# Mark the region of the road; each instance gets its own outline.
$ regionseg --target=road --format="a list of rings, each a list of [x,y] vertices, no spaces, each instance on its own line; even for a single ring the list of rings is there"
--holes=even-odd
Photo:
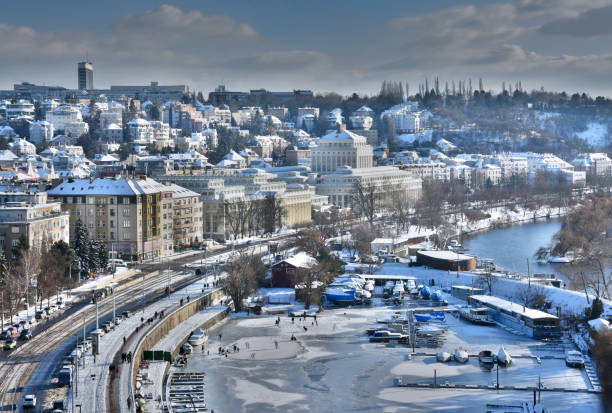
[[[95,305],[90,303],[87,297],[62,314],[50,320],[35,330],[35,335],[27,342],[20,342],[16,349],[0,357],[0,411],[21,411],[21,395],[35,393],[39,402],[36,411],[40,411],[47,392],[51,385],[50,379],[59,367],[62,357],[75,347],[74,334],[82,334],[83,324],[88,332],[95,327],[96,313]],[[172,287],[177,289],[194,282],[201,277],[195,275],[179,278],[175,272],[201,260],[207,255],[209,264],[216,261],[223,262],[233,250],[238,251],[253,248],[257,245],[265,245],[270,241],[281,241],[292,236],[288,234],[268,240],[264,240],[250,244],[222,247],[207,254],[203,251],[194,255],[187,255],[171,261],[145,263],[137,267],[144,274],[154,271],[170,269],[174,274],[172,278]],[[142,274],[124,280],[115,290],[115,307],[118,312],[139,309],[144,290],[146,302],[149,303],[161,297],[168,283],[168,277],[165,271],[160,271],[159,275],[140,281]],[[113,305],[111,297],[98,302],[98,311],[100,323],[111,316]]]

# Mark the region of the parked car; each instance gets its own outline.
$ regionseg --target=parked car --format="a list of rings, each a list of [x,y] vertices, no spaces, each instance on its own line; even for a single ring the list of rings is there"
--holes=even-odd
[[[67,409],[64,400],[55,400],[52,407],[53,409],[53,413],[60,412],[58,413],[62,413],[66,411]]]
[[[181,348],[182,354],[190,354],[193,352],[193,348],[189,343],[185,343]]]
[[[24,409],[33,408],[35,408],[37,400],[36,401],[36,396],[32,394],[28,394],[24,396],[23,405],[22,405]]]
[[[21,331],[19,338],[22,340],[30,340],[32,337],[32,332],[31,330],[26,328]]]
[[[17,337],[19,333],[17,329],[13,326],[9,326],[8,328],[1,333],[0,334],[0,340],[6,340]]]
[[[122,313],[122,317],[127,318],[129,318],[131,316],[131,312],[129,311],[123,311]]]
[[[115,325],[119,325],[122,321],[122,317],[121,316],[117,316],[113,321],[113,322]]]
[[[584,366],[584,359],[581,352],[574,350],[566,352],[566,365],[569,367],[583,368]]]
[[[36,311],[35,315],[35,319],[38,320],[40,320],[44,318],[46,314],[45,311],[39,310],[40,311]]]
[[[17,323],[12,326],[15,327],[17,331],[17,333],[20,333],[23,329],[24,328],[22,324],[21,323]]]
[[[4,346],[4,350],[10,350],[14,349],[17,345],[17,342],[13,339],[11,338],[6,341],[5,342]]]

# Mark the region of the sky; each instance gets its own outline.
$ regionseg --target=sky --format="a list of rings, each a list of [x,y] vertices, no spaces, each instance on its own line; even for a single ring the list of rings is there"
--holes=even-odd
[[[378,91],[383,80],[407,81],[413,94],[425,78],[439,77],[441,83],[471,79],[475,86],[482,77],[486,89],[499,90],[503,81],[514,84],[520,80],[524,88],[587,92],[592,95],[612,96],[612,0],[524,0],[510,1],[382,0],[308,0],[213,1],[201,0],[166,1],[144,0],[89,2],[70,0],[36,1],[4,3],[0,18],[0,89],[12,89],[14,83],[26,82],[76,88],[76,63],[88,57],[94,66],[94,87],[103,89],[113,85],[148,84],[151,80],[164,84],[186,84],[193,90],[206,94],[221,83],[231,90],[265,89],[277,91],[303,89],[325,92],[372,94]]]

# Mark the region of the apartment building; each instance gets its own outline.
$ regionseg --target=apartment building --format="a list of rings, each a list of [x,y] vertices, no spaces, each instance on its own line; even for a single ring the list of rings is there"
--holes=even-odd
[[[166,186],[151,179],[141,179],[119,178],[115,179],[87,179],[67,180],[49,191],[49,195],[61,202],[63,210],[70,214],[70,233],[74,235],[74,226],[79,219],[89,232],[90,237],[105,242],[110,250],[117,251],[122,258],[133,260],[149,259],[167,255],[170,251],[164,249],[163,238],[172,228],[163,229],[163,204],[169,202],[169,196],[163,195],[170,192]]]
[[[32,248],[40,249],[61,240],[69,242],[70,238],[69,229],[69,214],[62,211],[60,202],[48,202],[46,192],[32,192],[12,191],[10,192],[0,192],[0,244],[10,257],[10,248],[18,246],[22,239]]]

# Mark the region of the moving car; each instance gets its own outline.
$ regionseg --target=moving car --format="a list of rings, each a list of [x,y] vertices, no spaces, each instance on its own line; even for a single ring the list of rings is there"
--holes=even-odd
[[[61,413],[65,412],[67,410],[66,407],[64,400],[55,400],[53,403],[53,413],[57,413],[55,412]]]
[[[17,344],[17,342],[13,339],[11,338],[5,342],[4,346],[4,350],[11,350],[15,348]]]
[[[24,396],[23,407],[24,409],[29,408],[35,408],[37,400],[36,401],[36,396],[32,394],[29,394]]]

